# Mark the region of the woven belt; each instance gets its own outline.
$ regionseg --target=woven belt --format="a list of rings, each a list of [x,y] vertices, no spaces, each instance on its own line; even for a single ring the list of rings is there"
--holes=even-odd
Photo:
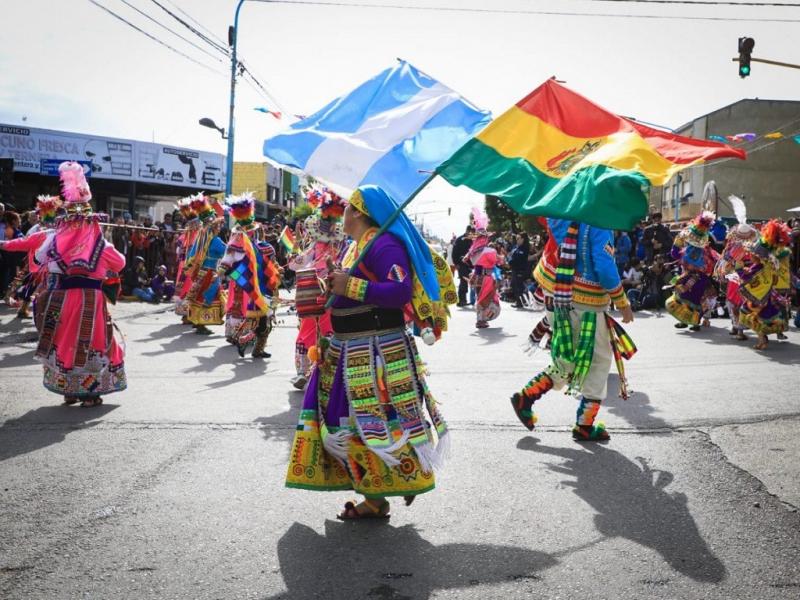
[[[405,323],[403,311],[399,309],[377,308],[372,308],[368,310],[351,314],[343,315],[332,314],[331,319],[333,330],[336,334],[347,334],[395,329],[404,327]]]
[[[79,276],[65,276],[60,278],[58,285],[58,289],[62,290],[75,289],[95,289],[100,290],[102,287],[102,280]]]

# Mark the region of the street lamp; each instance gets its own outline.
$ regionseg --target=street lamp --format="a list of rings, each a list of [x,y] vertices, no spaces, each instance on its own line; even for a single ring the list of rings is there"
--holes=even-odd
[[[198,121],[200,125],[206,127],[219,131],[223,139],[228,139],[228,136],[226,136],[224,128],[219,127],[212,119],[208,118],[202,118]]]

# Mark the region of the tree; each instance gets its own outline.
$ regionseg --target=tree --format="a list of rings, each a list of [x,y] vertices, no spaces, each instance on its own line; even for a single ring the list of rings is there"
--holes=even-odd
[[[294,208],[291,214],[291,219],[304,219],[312,214],[314,210],[309,204],[305,203]]]
[[[495,196],[487,195],[485,198],[485,211],[489,219],[489,229],[493,231],[502,232],[506,232],[510,231],[514,233],[525,232],[529,233],[540,232],[542,229],[537,221],[537,217],[533,215],[521,215],[513,210],[499,198]]]

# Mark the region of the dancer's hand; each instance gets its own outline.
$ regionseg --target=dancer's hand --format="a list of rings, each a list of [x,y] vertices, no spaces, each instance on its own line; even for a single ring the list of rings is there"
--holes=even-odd
[[[631,323],[634,319],[634,314],[630,305],[628,305],[620,309],[622,316],[622,323]]]
[[[328,283],[328,288],[331,293],[338,296],[344,296],[347,288],[348,273],[336,267],[330,257],[326,261],[327,263],[328,275],[327,279]]]

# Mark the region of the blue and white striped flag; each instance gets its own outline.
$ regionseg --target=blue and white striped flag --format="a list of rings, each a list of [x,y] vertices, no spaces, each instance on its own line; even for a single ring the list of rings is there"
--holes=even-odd
[[[397,66],[384,71],[347,94],[333,101],[316,113],[292,125],[287,132],[265,140],[262,153],[270,160],[299,169],[330,184],[352,191],[362,184],[378,185],[399,203],[405,201],[429,175],[490,121],[490,113],[477,108],[451,89],[421,72],[405,61],[400,61]]]

